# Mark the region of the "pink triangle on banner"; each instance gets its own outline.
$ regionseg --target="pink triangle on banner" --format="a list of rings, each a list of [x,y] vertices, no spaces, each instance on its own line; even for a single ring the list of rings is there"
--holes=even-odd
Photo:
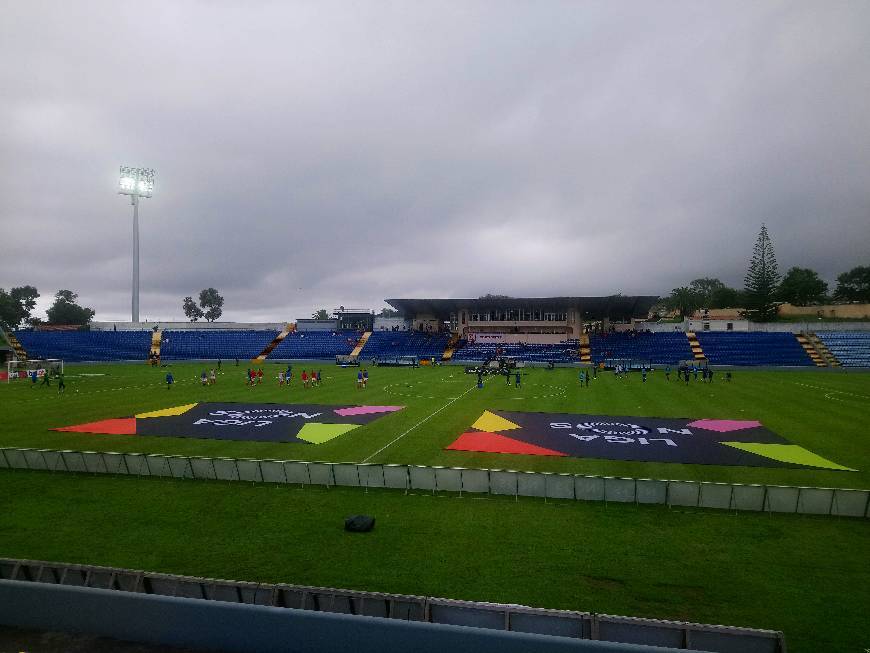
[[[379,413],[394,412],[403,409],[405,406],[356,406],[345,408],[333,410],[337,415],[344,416],[352,416]]]
[[[751,420],[746,421],[736,420],[701,419],[689,423],[687,426],[723,433],[748,429],[763,426],[759,421]]]

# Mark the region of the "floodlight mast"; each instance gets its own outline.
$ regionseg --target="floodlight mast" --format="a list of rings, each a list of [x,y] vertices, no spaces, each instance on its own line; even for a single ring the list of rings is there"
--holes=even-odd
[[[155,170],[151,169],[121,166],[120,171],[119,194],[130,195],[133,208],[133,260],[132,283],[132,301],[131,322],[139,323],[139,237],[138,214],[139,199],[143,197],[150,198],[153,194]]]

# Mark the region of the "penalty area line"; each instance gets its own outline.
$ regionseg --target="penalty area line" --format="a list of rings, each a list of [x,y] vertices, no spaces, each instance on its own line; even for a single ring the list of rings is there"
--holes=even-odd
[[[360,462],[362,463],[366,463],[379,454],[397,442],[408,434],[451,405],[463,397],[477,387],[473,385],[464,392],[447,403],[443,406],[432,413],[385,445]]]

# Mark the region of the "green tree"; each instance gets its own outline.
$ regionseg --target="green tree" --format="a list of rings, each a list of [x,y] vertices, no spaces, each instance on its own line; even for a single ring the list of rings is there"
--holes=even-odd
[[[320,309],[312,314],[312,318],[316,320],[328,320],[329,316],[326,309]]]
[[[793,267],[788,270],[781,283],[778,290],[778,296],[781,301],[788,302],[796,306],[806,306],[811,304],[823,302],[827,293],[828,285],[819,276],[816,272],[807,268]]]
[[[715,290],[712,294],[709,307],[712,308],[731,308],[742,307],[744,303],[744,295],[742,291],[724,285],[723,287]]]
[[[186,316],[191,322],[195,322],[204,316],[204,313],[196,303],[191,296],[186,296],[183,301],[183,309]]]
[[[219,318],[222,314],[222,307],[224,303],[224,299],[215,288],[208,288],[201,291],[199,295],[199,305],[204,311],[204,317],[209,322],[213,322]]]
[[[698,292],[687,286],[684,286],[673,289],[670,296],[665,301],[666,305],[670,308],[679,312],[680,316],[684,319],[691,316],[702,305],[701,296]]]
[[[87,325],[93,317],[95,313],[93,309],[80,306],[76,303],[78,295],[69,290],[59,290],[55,296],[55,302],[47,311],[48,324],[56,325],[60,324],[71,325]]]
[[[744,282],[747,313],[751,320],[762,322],[775,319],[777,314],[776,295],[780,280],[780,276],[772,243],[766,225],[762,224]]]
[[[14,329],[19,327],[21,323],[31,320],[31,312],[35,308],[36,300],[40,295],[35,287],[27,285],[13,288],[8,292],[0,287],[0,325],[8,329]]]
[[[15,329],[18,325],[18,306],[7,291],[0,287],[0,326],[5,329]]]
[[[698,295],[700,302],[700,307],[710,308],[712,300],[715,292],[725,287],[724,283],[715,278],[700,278],[690,281],[689,288]]]
[[[847,272],[840,274],[837,278],[837,285],[834,292],[834,298],[839,301],[852,302],[861,302],[870,303],[870,266],[858,266]]]

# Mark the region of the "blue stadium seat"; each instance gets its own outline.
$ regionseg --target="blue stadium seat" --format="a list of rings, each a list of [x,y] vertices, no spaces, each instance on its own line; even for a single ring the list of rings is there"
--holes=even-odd
[[[528,362],[546,363],[544,362],[567,363],[579,361],[579,340],[566,340],[556,344],[518,343],[507,344],[487,343],[479,343],[469,344],[463,339],[452,357],[456,360],[481,361],[500,356]],[[496,353],[501,349],[501,354]]]
[[[331,359],[338,355],[350,355],[361,335],[358,331],[348,330],[340,331],[298,331],[289,333],[269,355],[269,359]]]
[[[592,361],[601,361],[612,358],[642,361],[660,365],[675,364],[682,360],[689,360],[694,357],[685,332],[662,332],[658,333],[636,332],[613,332],[615,333],[594,334],[590,336],[590,353]]]
[[[249,330],[167,330],[162,332],[161,360],[212,359],[250,359],[259,355],[263,350],[277,335],[277,331]]]
[[[22,330],[14,332],[16,337],[27,352],[29,358],[55,358],[70,362],[93,361],[146,360],[150,349],[151,331],[42,331]]]
[[[782,332],[697,332],[698,340],[708,361],[712,364],[743,366],[816,366],[792,333]]]
[[[870,332],[842,331],[832,332],[817,332],[816,335],[836,358],[843,367],[870,367]]]
[[[419,358],[435,358],[440,361],[449,340],[449,334],[425,333],[414,331],[373,331],[359,355],[364,358],[375,358],[401,356],[415,356]]]

